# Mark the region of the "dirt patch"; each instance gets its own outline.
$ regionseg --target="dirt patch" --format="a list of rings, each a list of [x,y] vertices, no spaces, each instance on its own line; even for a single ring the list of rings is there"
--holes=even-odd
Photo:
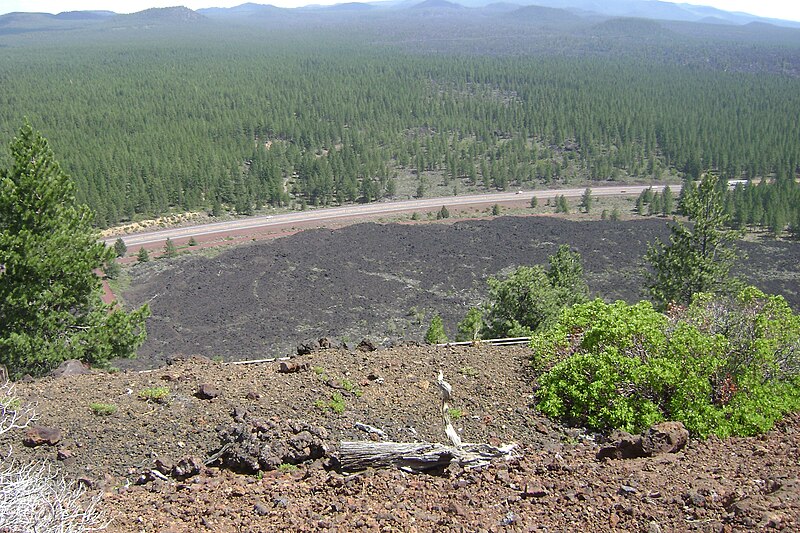
[[[592,528],[601,531],[738,531],[770,527],[796,529],[800,522],[800,417],[793,417],[762,438],[692,441],[679,453],[629,460],[597,460],[598,439],[539,417],[533,408],[527,347],[407,347],[374,351],[325,350],[295,359],[298,371],[282,373],[279,364],[227,365],[193,357],[150,372],[95,373],[17,384],[19,397],[36,404],[40,425],[60,430],[61,440],[56,446],[22,447],[22,432],[8,433],[0,441],[1,450],[12,446],[17,460],[54,459],[68,475],[104,493],[102,507],[114,518],[110,532],[330,530],[347,531],[363,528],[397,531],[475,530],[480,531]],[[368,440],[369,435],[355,428],[357,421],[381,429],[396,441],[446,442],[439,411],[439,394],[434,382],[440,368],[454,387],[452,406],[461,412],[454,424],[466,442],[518,443],[521,458],[474,470],[449,469],[436,475],[411,475],[398,470],[369,471],[347,477],[326,468],[323,458],[247,476],[204,464],[244,423],[271,437],[268,456],[291,457],[276,452],[284,435],[324,438],[328,450],[344,439]],[[105,415],[94,414],[91,403],[114,404],[116,411]],[[160,387],[168,390],[164,398],[145,400],[143,391]],[[330,406],[333,394],[342,395],[343,409],[338,413]]]
[[[145,368],[157,366],[176,354],[196,354],[224,360],[287,355],[299,342],[326,336],[354,343],[366,336],[381,344],[422,338],[434,313],[440,313],[449,335],[468,309],[486,297],[486,278],[521,265],[542,264],[564,242],[581,253],[592,294],[611,300],[635,301],[641,298],[643,256],[648,242],[669,235],[664,219],[625,221],[576,222],[552,217],[502,217],[491,220],[477,220],[437,224],[359,224],[336,229],[311,230],[271,241],[254,242],[224,250],[213,258],[196,255],[130,266],[131,288],[123,296],[131,305],[150,304],[153,314],[148,323],[149,336],[137,360],[118,362],[121,368]],[[740,270],[757,285],[771,293],[784,294],[795,309],[800,308],[800,297],[797,293],[800,243],[771,241],[762,243],[742,243],[749,256]]]

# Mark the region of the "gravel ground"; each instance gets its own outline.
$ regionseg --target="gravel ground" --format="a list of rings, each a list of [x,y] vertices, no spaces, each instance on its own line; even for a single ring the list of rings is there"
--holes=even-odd
[[[770,528],[796,530],[800,525],[800,416],[792,417],[761,438],[692,440],[681,452],[646,458],[622,460],[596,459],[599,439],[540,417],[532,407],[528,347],[403,347],[376,351],[322,350],[292,360],[298,371],[282,374],[279,362],[235,366],[192,356],[150,372],[98,373],[40,380],[16,385],[19,397],[36,405],[41,425],[60,429],[62,438],[55,446],[22,447],[23,431],[5,434],[0,447],[12,446],[17,460],[53,459],[70,478],[77,479],[104,495],[101,506],[113,520],[108,531],[123,532],[383,530],[388,531],[560,531],[588,528],[599,531],[741,531]],[[358,422],[382,429],[392,441],[445,442],[436,377],[440,368],[454,388],[452,407],[460,411],[454,423],[466,442],[517,443],[518,458],[467,471],[454,466],[436,474],[412,474],[394,469],[370,470],[347,476],[325,466],[341,440],[367,440],[369,436],[353,427]],[[222,447],[221,434],[236,426],[235,414],[239,419],[280,428],[304,425],[324,435],[325,457],[256,474],[238,473],[217,462],[204,467],[203,462]],[[169,389],[162,403],[140,399],[141,392],[155,386]],[[95,415],[89,405],[95,402],[114,404],[117,412],[106,416]],[[340,414],[329,407],[334,394],[341,394],[344,406]],[[171,466],[197,464],[182,476]],[[147,473],[159,469],[166,473],[162,478]]]

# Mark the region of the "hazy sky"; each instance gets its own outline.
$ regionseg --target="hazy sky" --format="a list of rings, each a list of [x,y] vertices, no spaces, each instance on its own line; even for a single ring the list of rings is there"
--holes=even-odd
[[[81,0],[0,0],[0,14],[15,11],[58,13],[63,11],[84,10],[110,10],[120,13],[131,13],[151,7],[163,7],[181,5],[194,9],[206,7],[229,7],[243,4],[248,0]],[[686,3],[712,6],[731,11],[740,11],[761,16],[800,21],[800,1],[796,0],[693,0]],[[251,0],[255,3],[271,4],[283,7],[295,7],[311,4],[334,4],[351,0]],[[542,0],[541,4],[546,4],[548,0]],[[537,0],[529,0],[533,5]]]

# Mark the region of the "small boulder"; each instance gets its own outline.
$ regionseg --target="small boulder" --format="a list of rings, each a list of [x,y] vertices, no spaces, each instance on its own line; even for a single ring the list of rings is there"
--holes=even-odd
[[[688,442],[689,433],[681,422],[663,422],[653,426],[639,435],[632,435],[623,431],[614,431],[609,438],[609,444],[601,448],[597,455],[598,459],[602,458],[625,459],[652,456],[665,453],[674,453],[682,449]]]
[[[72,466],[76,464],[76,459],[72,451],[67,449],[63,449],[58,450],[57,455],[57,460],[62,462],[66,466]]]
[[[623,431],[616,430],[609,436],[609,443],[601,448],[597,454],[597,458],[624,459],[642,457],[645,455],[642,449],[642,440],[641,436],[635,436]]]
[[[76,359],[64,360],[56,369],[51,372],[51,376],[58,378],[67,376],[88,374],[91,373],[89,366]]]
[[[373,342],[366,338],[363,338],[360,342],[357,347],[358,350],[364,352],[371,352],[377,349]]]
[[[199,474],[203,466],[203,462],[193,456],[189,456],[181,459],[172,469],[172,476],[177,479],[183,480],[196,475]]]
[[[548,491],[537,481],[531,481],[530,483],[526,483],[522,492],[522,498],[542,498],[548,495]]]
[[[155,466],[157,471],[164,475],[169,475],[175,467],[175,462],[170,457],[166,456],[162,456],[155,460]]]
[[[206,400],[210,400],[217,397],[220,393],[218,389],[214,385],[210,384],[201,384],[198,389],[195,395],[199,398]]]
[[[642,451],[649,456],[667,453],[674,453],[679,451],[685,447],[688,442],[689,437],[689,433],[682,422],[664,422],[654,425],[643,433],[641,439]]]
[[[287,361],[280,362],[278,371],[281,373],[294,373],[304,371],[306,371],[310,368],[308,363],[299,363]]]
[[[46,444],[50,446],[56,445],[62,438],[61,432],[59,429],[42,426],[34,426],[29,428],[23,441],[24,446],[34,447]]]
[[[320,350],[320,345],[319,341],[313,341],[304,343],[297,345],[296,351],[298,355],[308,355],[316,351]]]

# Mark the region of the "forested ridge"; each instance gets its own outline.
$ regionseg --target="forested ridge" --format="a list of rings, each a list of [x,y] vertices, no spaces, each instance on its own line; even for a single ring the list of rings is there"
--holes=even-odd
[[[386,18],[344,24],[293,23],[283,30],[270,25],[269,31],[207,22],[123,27],[78,35],[67,31],[0,35],[0,131],[7,140],[26,116],[50,141],[76,182],[78,199],[91,205],[100,226],[176,210],[230,208],[244,215],[264,206],[300,206],[374,200],[403,193],[425,195],[432,183],[447,185],[447,190],[490,189],[613,180],[661,178],[678,170],[694,176],[709,168],[729,179],[796,175],[800,161],[800,79],[762,67],[748,73],[751,57],[739,46],[712,39],[716,67],[684,59],[702,56],[706,40],[690,44],[674,38],[673,47],[626,48],[621,32],[598,42],[613,53],[568,53],[570,36],[561,33],[556,47],[495,52],[504,44],[517,43],[526,34],[520,30],[505,40],[501,32],[480,38],[492,45],[459,51],[421,40],[416,48],[386,32]],[[775,46],[792,63],[800,49],[792,39]],[[727,68],[738,58],[740,69]]]

